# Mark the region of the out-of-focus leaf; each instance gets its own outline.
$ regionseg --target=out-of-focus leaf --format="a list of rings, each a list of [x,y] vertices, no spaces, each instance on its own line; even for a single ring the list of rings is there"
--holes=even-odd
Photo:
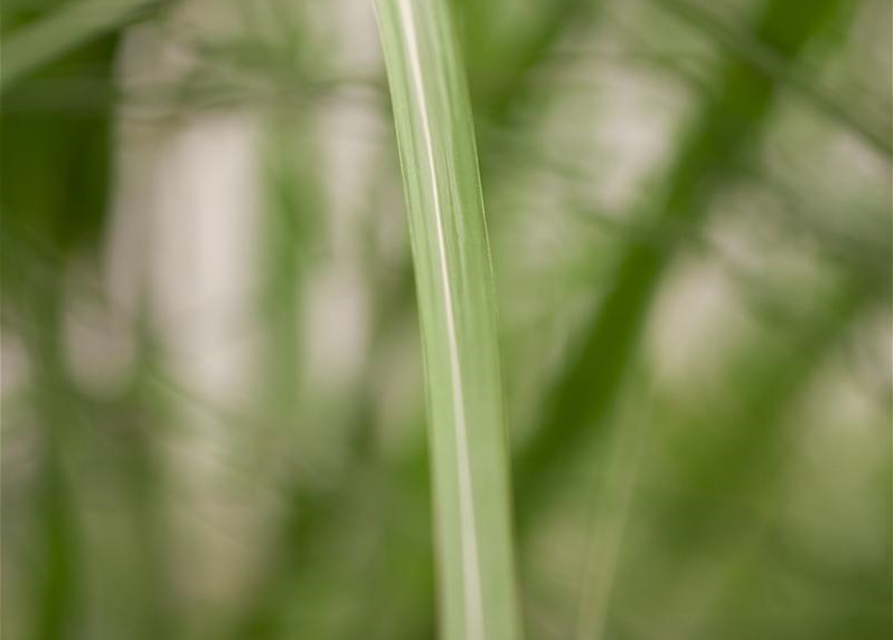
[[[715,39],[723,46],[775,81],[784,84],[797,91],[819,110],[857,135],[872,148],[887,157],[893,156],[890,122],[879,124],[868,120],[866,116],[853,109],[852,105],[829,93],[824,88],[809,80],[802,70],[786,63],[785,58],[745,32],[740,32],[689,0],[658,0],[658,4]]]
[[[0,77],[0,94],[5,94],[16,84],[44,66],[57,60],[97,38],[116,30],[137,19],[153,6],[160,4],[161,0],[72,0],[24,24],[4,35],[2,47],[3,68]]]
[[[537,500],[555,485],[556,475],[595,433],[603,428],[628,368],[637,356],[639,338],[663,271],[674,255],[670,246],[632,243],[620,258],[610,289],[601,301],[567,363],[549,390],[541,423],[519,462],[519,509],[522,522]],[[707,213],[711,193],[733,174],[735,163],[743,159],[762,133],[780,84],[741,58],[733,58],[725,65],[717,81],[718,93],[708,98],[669,171],[666,192],[657,206],[656,219],[658,226],[696,227]],[[772,0],[766,3],[754,31],[754,38],[786,62],[793,59],[828,12],[833,11],[839,0],[802,3]]]

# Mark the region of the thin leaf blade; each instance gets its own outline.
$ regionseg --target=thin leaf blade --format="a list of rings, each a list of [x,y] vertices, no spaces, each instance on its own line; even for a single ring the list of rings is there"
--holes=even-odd
[[[506,437],[492,275],[469,98],[446,8],[441,1],[380,0],[376,4],[389,81],[406,191],[425,358],[432,458],[435,523],[442,635],[449,640],[507,640],[520,637],[514,579]]]

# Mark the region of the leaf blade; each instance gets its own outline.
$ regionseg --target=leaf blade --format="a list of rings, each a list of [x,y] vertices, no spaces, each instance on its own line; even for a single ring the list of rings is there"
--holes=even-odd
[[[379,0],[376,7],[390,85],[409,212],[410,231],[418,291],[427,384],[442,632],[445,639],[492,640],[519,638],[510,525],[510,501],[504,415],[492,275],[469,99],[445,7],[441,1],[418,3],[401,0]]]

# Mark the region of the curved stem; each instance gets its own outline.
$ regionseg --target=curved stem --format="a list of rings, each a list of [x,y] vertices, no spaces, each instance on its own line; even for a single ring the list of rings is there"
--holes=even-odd
[[[519,637],[513,558],[506,437],[494,293],[472,117],[464,74],[460,64],[444,0],[377,0],[376,6],[391,94],[405,186],[425,360],[435,515],[435,530],[442,637],[451,640],[511,640]]]

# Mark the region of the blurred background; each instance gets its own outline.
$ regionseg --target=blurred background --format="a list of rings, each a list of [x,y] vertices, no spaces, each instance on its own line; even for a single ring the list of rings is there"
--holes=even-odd
[[[220,640],[420,640],[435,637],[435,608],[423,380],[410,257],[396,147],[370,0],[3,0],[0,207],[2,219],[2,632],[10,640],[147,639]],[[882,0],[451,0],[471,86],[500,310],[501,344],[513,449],[517,554],[527,635],[534,640],[882,640],[893,634],[891,295],[893,256],[891,2]]]

